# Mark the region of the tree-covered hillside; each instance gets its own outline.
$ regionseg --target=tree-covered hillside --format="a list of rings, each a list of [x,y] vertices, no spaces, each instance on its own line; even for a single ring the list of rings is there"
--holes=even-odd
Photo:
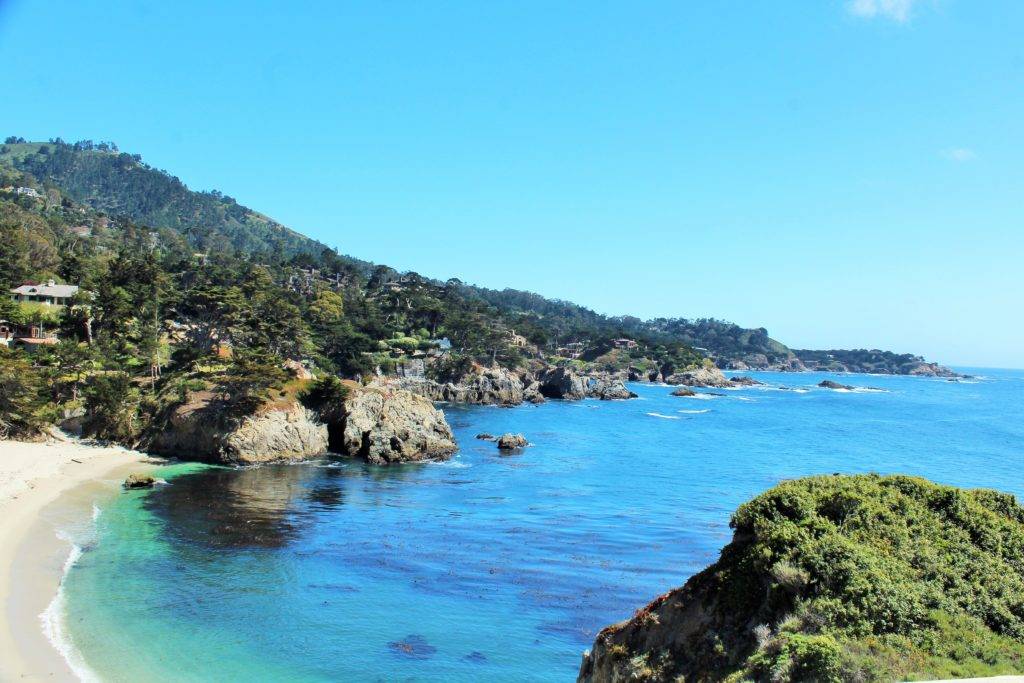
[[[0,147],[0,161],[28,174],[44,184],[52,183],[71,199],[112,216],[124,216],[136,223],[154,228],[170,228],[182,233],[197,250],[223,252],[231,250],[244,253],[278,251],[285,255],[300,253],[319,254],[326,246],[294,231],[261,214],[239,204],[232,198],[218,191],[202,192],[192,191],[175,176],[149,166],[137,155],[120,152],[115,144],[84,141],[69,144],[57,139],[44,143],[20,143],[8,137],[9,142]]]

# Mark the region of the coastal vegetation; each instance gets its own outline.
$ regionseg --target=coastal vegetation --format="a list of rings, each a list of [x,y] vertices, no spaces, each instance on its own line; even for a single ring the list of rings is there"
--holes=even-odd
[[[1024,666],[1024,510],[1012,495],[989,490],[963,490],[907,476],[837,475],[786,481],[738,508],[730,521],[735,534],[716,563],[691,578],[685,585],[658,598],[627,621],[602,630],[579,675],[581,681],[670,680],[851,681],[935,679],[1020,673]]]

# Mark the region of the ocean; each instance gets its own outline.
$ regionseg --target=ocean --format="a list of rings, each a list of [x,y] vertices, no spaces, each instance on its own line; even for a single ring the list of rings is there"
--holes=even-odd
[[[67,530],[77,544],[58,599],[46,615],[48,626],[84,675],[114,681],[570,681],[598,630],[625,617],[709,564],[730,539],[729,516],[738,505],[783,479],[827,473],[907,473],[963,487],[989,487],[1024,496],[1024,370],[960,369],[978,376],[970,380],[812,373],[749,373],[767,386],[702,392],[696,397],[673,397],[669,386],[631,385],[639,400],[559,402],[508,408],[443,405],[461,449],[450,462],[381,468],[339,458],[310,464],[234,469],[180,463],[162,469],[165,485],[99,499],[93,521]],[[523,432],[532,446],[504,455],[492,443],[473,438],[478,433]],[[817,388],[822,378],[874,389],[849,392]]]

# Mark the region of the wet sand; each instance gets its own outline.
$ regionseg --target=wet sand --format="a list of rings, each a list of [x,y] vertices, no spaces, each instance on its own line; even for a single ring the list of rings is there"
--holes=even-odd
[[[125,476],[131,471],[143,471],[162,462],[145,454],[118,447],[98,446],[70,439],[36,443],[0,441],[0,602],[3,606],[3,620],[0,626],[0,680],[49,681],[80,680],[85,670],[71,664],[51,641],[51,637],[60,642],[61,618],[42,618],[57,596],[64,570],[74,546],[58,536],[58,530],[69,524],[90,523],[93,504],[105,496],[116,495]]]

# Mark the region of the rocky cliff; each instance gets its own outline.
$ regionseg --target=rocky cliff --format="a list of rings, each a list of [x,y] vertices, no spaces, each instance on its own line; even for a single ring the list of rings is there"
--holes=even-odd
[[[583,661],[578,680],[585,683],[629,681],[857,681],[953,678],[1022,672],[1024,648],[1024,510],[1011,495],[985,490],[962,490],[911,477],[866,475],[817,477],[785,482],[740,507],[730,521],[736,533],[716,563],[636,612],[630,619],[602,630]]]
[[[450,428],[442,412],[434,408],[430,400],[403,390],[387,387],[367,387],[354,392],[345,400],[343,413],[330,423],[330,445],[342,453],[358,457],[371,463],[380,465],[414,461],[447,459],[458,449]]]
[[[328,413],[308,408],[296,399],[266,404],[252,414],[240,417],[230,415],[209,391],[192,394],[189,401],[172,407],[144,438],[142,445],[150,451],[180,458],[235,465],[247,465],[307,459],[324,456],[328,451],[360,458],[374,464],[449,458],[458,448],[442,412],[435,409],[429,400],[399,389],[357,388],[352,389],[340,408]]]
[[[455,381],[441,382],[423,378],[404,378],[397,384],[402,388],[437,402],[501,405],[517,405],[525,401],[538,402],[543,400],[535,380],[501,367],[493,367],[487,368],[478,366]]]

